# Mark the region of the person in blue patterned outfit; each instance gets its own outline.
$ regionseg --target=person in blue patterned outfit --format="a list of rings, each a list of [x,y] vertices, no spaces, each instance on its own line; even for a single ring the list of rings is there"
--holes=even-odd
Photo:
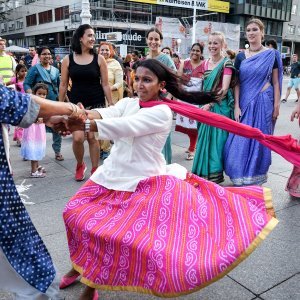
[[[24,94],[9,90],[0,83],[0,185],[0,289],[14,293],[15,299],[22,300],[33,300],[62,299],[58,293],[58,282],[55,269],[51,258],[42,240],[34,226],[22,202],[18,193],[12,177],[9,161],[9,148],[7,127],[3,124],[9,124],[26,128],[36,121],[37,117],[42,117],[46,120],[53,115],[75,115],[77,111],[82,112],[78,107],[73,104],[67,103],[60,103],[43,99],[33,95]]]

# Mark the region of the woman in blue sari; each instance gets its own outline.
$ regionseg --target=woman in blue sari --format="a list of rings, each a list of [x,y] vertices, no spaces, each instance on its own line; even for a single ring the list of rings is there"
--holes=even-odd
[[[239,70],[239,83],[235,89],[235,121],[258,128],[265,134],[273,134],[274,126],[279,114],[279,107],[282,79],[282,64],[279,52],[273,49],[265,48],[262,44],[264,33],[264,24],[258,19],[251,19],[246,26],[246,32],[250,47],[244,52],[238,53],[235,63],[236,70]],[[245,138],[230,134],[227,140],[224,150],[224,162],[225,172],[230,178],[234,185],[260,185],[267,181],[267,174],[271,161],[271,151],[254,140]]]

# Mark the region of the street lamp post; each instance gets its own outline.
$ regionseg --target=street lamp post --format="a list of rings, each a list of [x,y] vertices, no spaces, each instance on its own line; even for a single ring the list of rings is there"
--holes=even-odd
[[[81,24],[90,24],[90,21],[92,17],[90,10],[90,5],[89,0],[82,0],[82,10],[80,16],[81,20]]]
[[[180,54],[180,46],[182,41],[179,37],[177,40],[177,46],[178,54]]]

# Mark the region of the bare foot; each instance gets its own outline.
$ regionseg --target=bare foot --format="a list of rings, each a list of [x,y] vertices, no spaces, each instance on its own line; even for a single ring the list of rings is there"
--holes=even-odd
[[[79,299],[80,300],[93,300],[95,289],[87,286],[84,291],[81,295]]]

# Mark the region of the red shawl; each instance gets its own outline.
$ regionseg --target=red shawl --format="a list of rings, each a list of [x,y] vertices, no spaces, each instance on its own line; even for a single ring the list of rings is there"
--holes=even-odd
[[[293,164],[298,167],[300,167],[300,146],[297,140],[291,137],[291,135],[279,136],[268,135],[263,133],[259,129],[239,123],[228,118],[211,112],[200,109],[185,103],[167,99],[163,99],[163,101],[148,101],[146,102],[140,101],[140,107],[150,107],[162,104],[168,105],[173,111],[189,118],[208,125],[213,126],[238,135],[248,138],[252,138],[258,141],[263,145],[274,151]]]

